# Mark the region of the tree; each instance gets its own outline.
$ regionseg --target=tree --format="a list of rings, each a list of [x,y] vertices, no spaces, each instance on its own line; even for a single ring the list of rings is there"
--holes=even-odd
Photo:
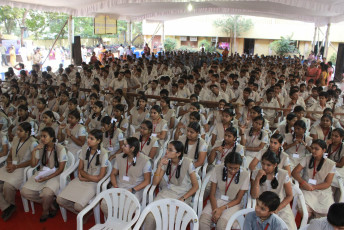
[[[28,17],[25,22],[26,27],[28,28],[29,32],[33,33],[34,38],[37,39],[42,37],[43,36],[43,32],[46,28],[46,24],[47,22],[45,13],[43,12],[36,11],[30,10],[29,13]]]
[[[216,47],[215,47],[210,44],[212,43],[205,39],[203,40],[201,40],[198,44],[199,47],[203,45],[204,45],[205,49],[205,52],[214,52],[216,51]]]
[[[177,43],[176,39],[170,38],[168,37],[165,39],[164,46],[165,51],[170,52],[168,51],[172,51],[177,47]]]
[[[231,37],[230,44],[230,48],[232,54],[233,52],[233,46],[235,52],[237,51],[236,42],[236,38],[242,34],[242,33],[247,31],[251,29],[253,25],[251,19],[246,19],[239,15],[236,15],[232,16],[228,16],[224,18],[216,20],[214,23],[215,26],[221,28],[222,32],[224,32],[226,35]]]
[[[299,53],[299,51],[295,45],[295,41],[292,40],[292,35],[284,37],[282,36],[281,35],[281,39],[275,41],[270,44],[270,47],[277,55],[282,56],[286,55],[287,54],[292,54]]]
[[[6,34],[12,34],[21,20],[23,16],[23,14],[25,10],[23,9],[13,8],[9,6],[4,6],[0,7],[0,22],[4,23],[5,30]]]

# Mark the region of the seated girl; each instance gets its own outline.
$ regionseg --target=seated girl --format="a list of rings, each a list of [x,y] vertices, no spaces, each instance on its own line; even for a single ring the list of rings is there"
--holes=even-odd
[[[117,104],[114,109],[114,117],[116,121],[116,127],[122,130],[124,137],[127,137],[129,133],[129,123],[128,119],[124,117],[125,107],[123,104]]]
[[[171,141],[168,145],[165,156],[159,161],[158,167],[154,175],[153,180],[153,185],[159,185],[160,189],[157,195],[154,200],[166,199],[167,198],[177,199],[185,202],[188,204],[190,204],[193,195],[197,192],[198,188],[198,183],[194,165],[191,159],[183,157],[184,153],[184,148],[183,144],[179,141]],[[155,229],[155,222],[154,218],[152,214],[148,214],[145,220],[144,227],[146,229]]]
[[[72,180],[62,191],[58,196],[56,200],[59,205],[76,214],[86,207],[89,202],[96,194],[97,183],[105,176],[108,164],[108,151],[101,146],[103,135],[102,131],[95,129],[90,132],[88,137],[87,144],[83,146],[82,151],[79,157],[80,160],[78,168],[78,177]]]
[[[311,150],[310,146],[312,141],[312,138],[307,135],[306,134],[306,125],[304,121],[303,120],[299,120],[295,122],[294,127],[294,132],[293,134],[289,133],[285,135],[284,143],[283,147],[285,151],[289,156],[291,167],[291,171],[295,166],[299,164],[299,163]]]
[[[58,100],[55,105],[52,111],[57,112],[61,117],[65,111],[66,110],[68,106],[69,94],[67,91],[63,91],[59,96]]]
[[[86,126],[87,128],[88,133],[90,130],[97,129],[101,129],[101,120],[103,116],[103,103],[100,101],[96,101],[98,102],[95,102],[92,108],[93,112],[94,113],[90,114],[85,124],[85,128]]]
[[[55,116],[54,112],[53,112],[49,110],[45,112],[44,111],[43,118],[43,122],[40,123],[38,128],[39,132],[37,136],[39,137],[40,133],[40,131],[44,129],[46,127],[50,127],[54,130],[55,134],[55,137],[57,137],[58,130],[59,126],[59,124],[56,119]],[[59,115],[57,114],[56,114],[57,116]]]
[[[328,144],[330,143],[330,139],[331,137],[333,120],[331,116],[326,114],[322,116],[319,124],[312,127],[310,131],[310,136],[314,139],[312,140],[319,139],[323,140]]]
[[[160,106],[156,105],[153,105],[150,111],[150,120],[151,120],[153,125],[153,129],[152,136],[158,137],[160,146],[162,146],[167,137],[168,126],[167,125],[167,121],[162,118],[162,111]]]
[[[60,188],[60,174],[64,171],[67,160],[67,156],[66,149],[60,144],[55,144],[56,140],[55,131],[52,127],[45,127],[41,132],[40,137],[41,143],[37,146],[36,146],[32,152],[31,161],[31,167],[35,167],[39,163],[41,163],[40,171],[37,171],[24,185],[21,190],[21,195],[27,199],[35,202],[42,203],[43,211],[39,222],[45,222],[49,218],[55,217],[58,211],[58,206],[55,200],[55,196],[57,196]],[[46,170],[48,168],[55,171],[45,176],[40,176],[41,172]]]
[[[288,175],[291,176],[291,171],[290,166],[289,155],[283,151],[282,145],[283,143],[283,138],[281,134],[276,134],[275,132],[270,138],[270,144],[268,148],[268,150],[269,150],[275,153],[279,160],[278,167],[287,171],[288,171]],[[260,154],[256,156],[255,157],[252,161],[249,166],[249,169],[252,171],[256,169],[256,167],[261,160],[261,154]]]
[[[141,124],[139,129],[141,131],[136,133],[132,136],[135,137],[139,140],[140,144],[140,149],[139,151],[147,156],[151,159],[155,159],[155,158],[158,153],[159,149],[159,145],[158,138],[153,136],[152,137],[153,126],[152,122],[148,120],[144,120]]]
[[[139,140],[134,137],[130,137],[125,140],[123,147],[123,152],[117,157],[111,173],[110,175],[111,183],[114,188],[121,188],[126,189],[132,192],[138,199],[141,203],[144,188],[151,183],[151,175],[152,169],[150,161],[148,157],[144,154],[140,154],[139,149]],[[106,217],[108,213],[108,209],[105,201],[101,201],[101,209]]]
[[[147,99],[145,96],[141,96],[138,100],[138,105],[130,110],[130,116],[129,123],[134,126],[136,131],[139,131],[140,124],[146,119],[149,117],[149,111],[147,107]]]
[[[237,128],[239,124],[235,124],[233,121],[234,117],[235,117],[235,113],[234,109],[231,109],[227,108],[222,111],[221,116],[222,117],[221,122],[216,123],[216,124],[212,132],[212,137],[211,142],[212,146],[214,145],[216,141],[222,141],[224,138],[225,130],[228,128],[233,127]]]
[[[12,141],[13,138],[17,128],[20,123],[25,122],[29,122],[32,128],[32,133],[34,136],[38,128],[36,123],[35,122],[29,115],[28,107],[24,105],[20,105],[18,108],[18,117],[16,118],[8,129],[8,136],[10,141]]]
[[[113,158],[114,160],[118,154],[121,153],[124,141],[124,136],[122,130],[116,127],[115,121],[110,117],[106,116],[102,118],[101,122],[103,134],[103,142],[102,140],[103,147],[109,151],[109,161],[113,162]]]
[[[297,229],[294,216],[290,206],[290,202],[291,202],[293,198],[292,185],[291,180],[288,174],[288,171],[278,168],[279,159],[273,151],[267,150],[263,155],[261,161],[262,169],[253,171],[251,178],[251,195],[253,199],[258,199],[259,195],[266,191],[271,191],[277,194],[280,198],[281,202],[280,204],[275,212],[288,226],[288,230],[295,230]]]
[[[205,136],[205,131],[203,127],[200,122],[201,116],[199,112],[195,111],[189,114],[189,119],[190,123],[192,122],[196,122],[200,124],[201,131],[201,136],[205,141],[206,134]],[[179,138],[179,136],[186,135],[187,133],[187,127],[184,128],[184,125],[180,125],[180,123],[179,123],[175,130],[174,139],[174,140],[178,140]]]
[[[200,230],[210,230],[212,223],[216,223],[216,229],[226,229],[227,222],[234,213],[242,209],[241,201],[245,193],[249,188],[249,172],[245,170],[241,169],[242,162],[242,158],[240,154],[235,152],[227,154],[223,163],[216,165],[214,170],[211,173],[210,182],[211,180],[210,200],[203,210],[200,219]]]
[[[331,189],[331,185],[335,172],[335,165],[337,164],[325,156],[327,150],[327,146],[324,140],[317,139],[312,141],[311,148],[311,154],[303,158],[300,163],[296,166],[292,172],[292,175],[295,180],[299,182],[300,187],[303,193],[309,215],[309,219],[322,217],[326,216],[329,208],[334,202],[334,201]]]
[[[286,116],[286,120],[281,122],[278,126],[274,133],[279,134],[281,134],[284,139],[285,135],[285,134],[292,133],[293,131],[294,123],[298,120],[296,114],[292,113],[290,113]]]
[[[162,109],[162,114],[164,118],[168,123],[168,126],[170,130],[172,130],[174,129],[175,121],[175,111],[171,108],[170,103],[170,99],[167,97],[162,97],[160,101],[160,105]]]

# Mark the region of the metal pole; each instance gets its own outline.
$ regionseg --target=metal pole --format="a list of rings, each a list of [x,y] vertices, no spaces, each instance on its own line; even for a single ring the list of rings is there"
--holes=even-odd
[[[131,45],[132,37],[132,23],[130,19],[127,24],[127,29],[128,35],[127,36],[129,41],[128,42],[129,45]]]
[[[161,41],[163,50],[164,49],[165,35],[165,29],[164,22],[162,22],[162,34]]]
[[[312,47],[311,51],[315,52],[314,51],[316,38],[317,31],[317,27],[315,27],[314,32],[313,40],[312,43]]]
[[[73,62],[73,54],[72,47],[74,35],[73,23],[73,19],[72,15],[70,15],[68,21],[68,38],[70,50],[70,59],[72,65]]]
[[[327,26],[325,41],[324,56],[324,58],[328,59],[327,58],[328,53],[329,41],[329,36],[331,23],[328,23]]]

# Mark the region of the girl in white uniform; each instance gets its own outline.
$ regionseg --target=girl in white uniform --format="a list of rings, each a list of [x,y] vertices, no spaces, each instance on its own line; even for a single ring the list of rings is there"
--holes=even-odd
[[[55,217],[58,211],[58,207],[54,197],[59,193],[60,183],[60,175],[64,170],[67,160],[67,154],[65,149],[66,148],[59,144],[55,144],[56,140],[55,135],[55,130],[50,127],[46,127],[41,132],[40,138],[41,142],[32,152],[31,161],[31,167],[35,167],[40,161],[41,165],[41,170],[36,172],[24,185],[21,190],[21,195],[27,199],[35,202],[42,203],[43,211],[39,222],[45,222],[49,218]],[[56,170],[45,176],[39,176],[41,172],[45,170],[46,168],[50,170],[52,169]]]
[[[147,99],[145,96],[141,96],[138,101],[138,105],[137,107],[133,107],[130,111],[130,116],[129,123],[135,127],[135,131],[139,131],[140,124],[146,119],[149,117],[149,110],[146,108],[147,104]]]
[[[235,114],[234,109],[227,108],[223,110],[221,114],[222,117],[221,122],[216,123],[216,124],[212,132],[212,136],[211,143],[213,147],[215,143],[217,141],[222,141],[224,138],[225,130],[230,127],[233,127],[238,128],[238,124],[234,124],[233,121]]]
[[[114,117],[116,120],[116,127],[122,130],[124,137],[127,137],[129,133],[129,124],[130,126],[128,119],[124,117],[125,107],[123,104],[117,104],[114,109]]]
[[[160,106],[156,105],[153,105],[150,111],[150,118],[152,122],[153,126],[153,130],[152,135],[157,137],[159,140],[160,145],[162,146],[167,137],[168,126],[167,125],[167,121],[162,118],[162,111]]]
[[[226,155],[224,163],[217,165],[213,171],[212,170],[210,181],[211,181],[210,200],[203,210],[200,219],[200,230],[207,230],[211,229],[211,224],[216,222],[216,229],[226,229],[227,222],[234,213],[242,209],[241,201],[245,193],[249,188],[249,172],[240,168],[242,164],[242,156],[238,153],[234,152]]]
[[[152,132],[153,126],[152,122],[148,120],[144,120],[141,124],[139,133],[135,133],[133,136],[137,138],[140,142],[140,151],[151,159],[155,159],[157,152],[158,154],[159,145],[158,138],[152,136]]]
[[[40,134],[40,131],[44,129],[46,127],[52,127],[55,132],[55,137],[57,137],[58,130],[59,124],[56,119],[55,116],[54,112],[53,112],[49,110],[43,114],[43,119],[41,124],[39,124],[39,128],[38,130],[39,132],[37,136],[41,135]]]
[[[170,99],[167,97],[162,97],[160,103],[162,110],[162,114],[164,118],[168,123],[168,126],[170,130],[173,130],[175,123],[175,111],[171,108],[170,103]]]
[[[111,161],[116,158],[117,155],[122,152],[122,148],[124,143],[124,136],[122,130],[116,127],[115,122],[111,117],[107,116],[104,116],[101,121],[103,134],[103,142],[102,140],[103,147],[109,151],[109,160]]]
[[[332,126],[333,122],[333,118],[330,115],[326,114],[322,116],[319,124],[312,127],[310,131],[310,135],[315,141],[315,139],[319,139],[323,140],[328,144],[330,143],[331,133],[333,129]]]
[[[324,155],[327,150],[327,146],[324,140],[317,139],[313,141],[311,147],[311,154],[303,158],[300,163],[296,166],[292,172],[294,179],[298,181],[301,189],[304,195],[307,208],[309,215],[309,219],[322,217],[326,216],[329,208],[334,202],[334,201],[331,189],[331,185],[335,172],[335,163]]]
[[[89,115],[88,119],[85,124],[86,125],[88,133],[90,130],[97,129],[101,129],[101,120],[103,115],[102,113],[103,107],[103,103],[100,101],[96,101],[98,102],[95,102],[92,108],[93,112],[93,113]]]

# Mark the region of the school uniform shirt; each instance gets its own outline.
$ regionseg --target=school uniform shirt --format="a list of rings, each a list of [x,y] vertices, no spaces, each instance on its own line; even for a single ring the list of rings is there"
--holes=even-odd
[[[188,88],[186,87],[185,87],[182,89],[178,88],[177,95],[178,98],[189,98],[191,94]]]
[[[177,165],[172,164],[171,167],[170,176],[165,173],[161,180],[159,185],[161,189],[158,194],[154,200],[166,199],[167,198],[178,199],[182,196],[186,194],[192,187],[190,175],[191,174],[196,171],[193,163],[191,159],[186,157],[183,157],[181,165],[180,174],[179,178],[176,178],[175,172],[176,174]],[[192,197],[185,200],[186,204],[190,204]],[[166,172],[167,165],[163,165],[162,168],[163,171]]]
[[[215,183],[216,185],[216,191],[215,196],[217,204],[217,208],[227,204],[232,201],[235,200],[238,194],[241,190],[246,191],[249,189],[250,177],[249,172],[243,169],[240,169],[240,174],[238,183],[236,184],[235,180],[237,175],[235,175],[233,179],[228,177],[226,181],[223,181],[223,170],[224,164],[215,165],[215,169],[211,173],[210,182]],[[242,207],[241,203],[240,203],[227,209],[222,212],[221,217],[229,220],[232,215],[236,212],[243,208]],[[206,214],[212,216],[212,211],[211,204],[209,201],[203,210],[201,214]]]
[[[129,165],[128,160],[128,158],[123,158],[124,153],[120,153],[116,158],[116,160],[113,167],[114,168],[118,170],[118,174],[116,178],[117,180],[117,185],[119,188],[130,189],[135,187],[140,184],[144,181],[144,174],[147,173],[151,173],[152,171],[152,167],[150,162],[150,158],[143,154],[139,153],[138,154],[136,158],[136,164],[134,167],[131,162]],[[143,191],[144,189],[139,190],[135,195],[140,200],[142,199]]]
[[[264,230],[262,229],[271,230],[277,229],[282,230],[288,230],[282,228],[282,224],[281,223],[274,214],[270,215],[270,217],[264,221],[262,222],[260,218],[260,217],[257,216],[255,211],[248,213],[245,217],[244,225],[243,229],[248,230],[255,230],[259,229]]]
[[[60,186],[60,175],[54,177],[50,179],[43,182],[37,182],[35,181],[35,177],[39,174],[43,167],[43,165],[42,164],[41,169],[41,170],[36,172],[32,177],[30,177],[23,187],[33,191],[42,191],[44,187],[45,188],[49,188],[53,191],[55,195],[58,195],[59,190]],[[67,162],[68,158],[67,157],[67,153],[65,147],[60,144],[56,144],[51,152],[47,151],[46,152],[46,159],[45,166],[50,168],[51,169],[55,168],[55,150],[57,154],[58,163],[60,163]],[[40,149],[42,150],[37,150],[35,154],[35,159],[42,163],[42,160],[44,149]],[[56,170],[58,169],[57,167]]]
[[[48,98],[47,103],[47,108],[52,111],[53,111],[53,109],[57,101],[57,100],[58,99],[54,98],[50,100]],[[67,104],[68,106],[68,103]]]
[[[36,98],[29,98],[27,99],[28,105],[28,106],[31,110],[31,111],[35,110],[33,109],[36,108],[37,103],[38,99],[38,95]]]
[[[224,149],[224,153],[222,153],[218,151],[216,151],[215,164],[218,165],[224,163],[225,158],[226,156],[234,151],[234,146],[235,148],[235,152],[239,153],[242,157],[244,157],[244,153],[245,151],[244,146],[238,143],[234,143],[236,144],[234,145],[228,149]],[[220,141],[221,140],[217,141],[216,141],[213,147],[213,149],[218,147],[222,145],[223,141],[224,140]]]
[[[186,126],[188,126],[190,122],[190,112],[187,112],[189,113],[184,114],[181,119],[180,122],[182,123]],[[203,125],[207,124],[207,120],[203,114],[200,114],[200,118],[201,126],[205,126]]]
[[[1,130],[2,132],[6,132],[8,129],[11,123],[11,121],[7,115],[7,114],[4,113],[4,111],[0,110],[0,123],[2,126]]]
[[[50,111],[49,110],[48,108],[44,108],[42,112],[39,111],[37,107],[35,108],[34,109],[32,113],[36,118],[35,119],[38,124],[41,124],[39,123],[43,122],[43,115],[46,111]]]
[[[331,108],[326,102],[326,104],[323,108],[318,101],[312,105],[308,110],[318,112],[322,112],[327,108]],[[322,113],[312,113],[313,118],[317,119],[315,120],[320,120],[323,115]]]
[[[24,140],[24,142],[20,142],[20,139],[16,136],[15,136],[12,142],[12,148],[11,146],[12,156],[12,164],[14,165],[18,165],[31,160],[31,153],[36,146],[38,145],[37,141],[34,137],[30,136],[27,140]],[[0,170],[0,181],[6,182],[10,184],[16,188],[17,189],[19,189],[22,184],[24,180],[24,168],[17,168],[14,172],[10,173],[7,172],[6,167],[1,167]]]
[[[146,155],[147,156],[149,156],[150,152],[152,148],[159,148],[159,141],[157,137],[150,136],[148,140],[143,140],[140,143],[140,152]],[[132,136],[135,137],[139,140],[140,140],[140,136],[141,136],[139,132],[136,133]],[[157,157],[158,153],[158,151],[156,154]]]
[[[77,99],[77,102],[79,106],[81,101],[82,100],[86,100],[86,96],[84,92],[79,90],[74,96],[71,92],[70,97],[70,98],[74,98],[73,97]],[[82,88],[81,85],[80,88]],[[86,88],[85,86],[84,88]]]
[[[271,191],[275,193],[279,196],[281,203],[285,198],[286,197],[285,192],[284,185],[290,182],[291,182],[291,180],[288,174],[288,171],[278,168],[278,172],[277,177],[278,184],[277,188],[273,189],[271,186],[271,181],[273,180],[268,180],[268,179],[261,185],[259,185],[259,190],[260,194],[261,194],[266,191]],[[288,225],[288,229],[291,230],[296,230],[297,228],[295,223],[295,219],[291,209],[290,205],[288,205],[278,212],[278,216]],[[252,172],[251,180],[255,180],[259,170],[257,169]]]
[[[313,219],[311,220],[309,225],[307,229],[316,230],[334,230],[334,227],[328,222],[327,217],[321,217],[323,218],[319,218]]]
[[[188,152],[185,152],[183,156],[187,157],[193,160],[193,162],[195,162],[199,159],[195,159],[195,155],[197,143],[197,140],[193,145],[188,144]],[[206,143],[202,138],[198,138],[199,142],[198,151],[198,153],[203,152],[207,152],[208,148],[208,145]],[[185,147],[186,139],[187,141],[187,136],[185,135],[181,136],[180,136],[178,140],[182,142]]]
[[[213,135],[216,135],[216,141],[222,141],[224,139],[225,129],[222,122],[218,123],[217,122],[212,132]],[[235,122],[232,122],[230,126],[232,126],[236,128],[238,131],[238,124],[235,124]]]
[[[128,87],[127,84],[127,82],[123,77],[121,81],[118,80],[118,78],[115,78],[110,84],[109,86],[113,88],[114,90],[119,89],[124,89]]]
[[[276,110],[265,109],[263,110],[264,116],[270,123],[274,120],[274,119],[276,116]],[[268,102],[266,98],[265,98],[262,104],[260,105],[263,107],[271,107],[278,108],[280,107],[277,100],[278,99],[272,98],[270,102]]]
[[[105,116],[107,115],[102,113],[98,116],[95,116],[93,119],[94,113],[93,113],[88,116],[88,117],[90,120],[90,122],[88,124],[88,128],[91,130],[96,129],[100,129],[102,128],[101,123],[101,119]]]
[[[165,119],[161,119],[161,117],[158,122],[159,123],[154,124],[156,123],[153,123],[153,121],[149,118],[150,121],[152,121],[153,125],[153,127],[152,134],[156,134],[161,132],[164,131],[168,131],[167,121]]]
[[[327,139],[331,139],[329,137],[330,133],[333,129],[333,127],[329,127],[331,128],[326,132],[324,133],[320,125],[321,124],[314,126],[313,126],[310,131],[310,134],[313,134],[318,136],[318,140],[319,139],[326,141]]]
[[[269,143],[269,139],[268,134],[265,130],[261,130],[262,134],[261,140],[259,140],[260,133],[257,135],[253,135],[252,133],[252,136],[249,135],[250,129],[247,129],[244,134],[245,135],[246,143],[245,148],[250,147],[257,147],[262,143],[268,144]],[[247,158],[251,158],[250,161],[261,152],[263,152],[264,148],[262,148],[259,152],[249,151],[246,148],[245,151],[245,155]]]
[[[115,124],[117,128],[119,128],[121,129],[122,128],[127,130],[123,132],[123,130],[122,130],[124,137],[127,137],[129,132],[129,122],[127,118],[122,118],[121,122],[120,120],[117,120]]]
[[[109,132],[106,136],[106,134],[107,133],[103,132],[103,138],[102,142],[103,148],[107,149],[108,150],[110,155],[112,155],[117,152],[120,148],[120,141],[124,141],[125,139],[122,130],[118,128],[117,127],[114,131],[112,139]]]
[[[73,127],[70,125],[68,125],[68,127],[71,131],[71,135],[72,135],[77,138],[81,136],[83,136],[87,137],[87,133],[86,129],[83,125],[79,124],[77,124]],[[78,146],[71,138],[67,138],[64,140],[68,142],[67,143],[65,145],[68,151],[72,152],[76,158],[77,151],[78,152],[81,148],[81,146]],[[62,131],[62,133],[66,135],[65,130],[64,128]]]
[[[167,122],[168,127],[170,127],[171,119],[171,118],[175,118],[175,111],[173,109],[169,109],[165,115],[162,110],[163,117]]]
[[[138,85],[141,86],[140,82],[139,81],[135,76],[131,76],[130,78],[125,77],[127,78],[125,78],[127,82],[127,86],[129,87],[133,87]],[[136,89],[130,89],[129,92],[136,92]]]
[[[302,97],[299,97],[295,104],[291,107],[292,111],[296,106],[302,106],[303,108],[307,108],[306,107],[305,103]],[[284,104],[284,108],[288,108],[289,105],[291,101],[291,98],[289,97],[287,98],[286,99]]]
[[[51,126],[49,127],[53,128],[53,129],[55,132],[55,136],[57,137],[59,126],[60,125],[56,122],[53,122]],[[38,133],[36,134],[40,135],[41,131],[46,127],[47,127],[45,123],[42,122],[39,126],[38,129]]]
[[[12,130],[12,134],[15,135],[16,135],[16,131],[19,125],[20,124],[24,122],[26,122],[30,123],[31,127],[31,130],[32,128],[35,134],[32,133],[32,135],[35,135],[37,133],[38,127],[35,121],[35,120],[30,117],[27,117],[27,119],[23,121],[22,122],[18,116],[13,122],[12,125],[15,127]]]
[[[324,183],[327,176],[331,173],[335,173],[335,162],[327,158],[326,157],[320,171],[317,171],[316,168],[320,162],[315,162],[313,168],[309,169],[310,158],[313,156],[309,155],[301,160],[300,164],[303,168],[302,179],[309,183],[314,182],[315,184],[319,184]],[[329,208],[334,202],[331,187],[327,187],[329,188],[322,190],[318,190],[308,191],[301,189],[304,195],[306,205],[314,211],[320,214],[327,214]],[[313,182],[309,179],[314,180]],[[315,171],[313,170],[315,166]]]
[[[310,99],[308,99],[307,103],[306,101],[306,105],[307,109],[308,109],[314,105],[314,104],[318,102],[317,99],[318,98],[310,97]]]
[[[8,137],[7,137],[6,133],[2,132],[0,132],[0,152],[4,151],[3,150],[3,145],[8,145],[9,143]]]
[[[144,110],[146,111],[139,113],[137,107],[133,107],[130,111],[131,121],[132,119],[132,125],[136,128],[134,129],[138,129],[142,122],[147,119],[149,118],[149,110],[147,109]]]
[[[62,198],[80,204],[85,207],[89,202],[96,194],[97,183],[89,181],[89,182],[80,181],[78,177],[70,182],[67,186],[58,196]],[[86,160],[86,155],[88,147],[87,145],[83,145],[81,153],[79,158],[83,163],[83,170],[90,175],[94,176],[99,175],[101,168],[108,167],[108,151],[102,147],[99,154],[99,165],[96,165],[97,152],[92,155],[90,155],[88,160]]]

